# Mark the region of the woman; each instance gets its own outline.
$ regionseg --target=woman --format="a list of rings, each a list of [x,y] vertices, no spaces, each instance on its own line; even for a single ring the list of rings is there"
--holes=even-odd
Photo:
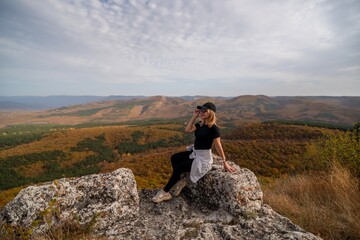
[[[158,203],[172,198],[172,196],[169,192],[175,184],[174,196],[178,196],[183,188],[186,186],[186,179],[181,179],[181,174],[185,172],[190,172],[190,179],[194,184],[207,173],[211,168],[213,160],[211,149],[213,142],[215,143],[215,147],[223,162],[225,171],[235,172],[235,169],[229,165],[225,158],[225,155],[221,144],[219,128],[217,127],[215,114],[216,110],[216,106],[211,102],[207,102],[202,106],[198,106],[195,110],[191,119],[188,123],[185,129],[186,132],[195,132],[195,143],[187,149],[188,151],[177,153],[171,156],[171,161],[173,169],[173,172],[166,186],[157,193],[152,199],[153,202]],[[198,116],[202,120],[198,123],[194,124]]]

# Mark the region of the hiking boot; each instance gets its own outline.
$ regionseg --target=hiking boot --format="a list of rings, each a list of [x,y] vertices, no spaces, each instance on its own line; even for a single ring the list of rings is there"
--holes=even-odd
[[[172,196],[169,192],[165,192],[162,188],[156,195],[156,196],[152,198],[152,201],[155,203],[159,203],[166,200],[170,200],[172,197]]]
[[[186,186],[187,182],[186,178],[183,178],[181,179],[176,183],[174,187],[174,191],[173,195],[176,197],[179,196],[183,188]]]

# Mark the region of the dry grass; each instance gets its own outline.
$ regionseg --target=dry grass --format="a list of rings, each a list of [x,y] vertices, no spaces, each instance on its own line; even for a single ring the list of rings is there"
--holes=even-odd
[[[105,240],[109,238],[100,236],[96,236],[92,235],[92,222],[84,226],[75,221],[65,220],[55,225],[52,225],[49,229],[44,232],[40,233],[34,233],[31,229],[20,226],[15,227],[5,224],[0,224],[0,239],[5,240],[16,240],[20,239],[25,240]]]
[[[303,175],[279,180],[271,185],[264,187],[264,201],[271,206],[279,213],[290,218],[295,223],[307,230],[326,239],[360,239],[360,196],[359,183],[357,179],[351,175],[347,169],[333,162],[330,172],[314,175]]]
[[[22,187],[18,187],[7,190],[1,190],[0,188],[0,210],[9,202],[15,198],[15,197],[20,191],[21,190],[27,186],[20,186]]]
[[[105,237],[91,236],[90,231],[90,230],[82,228],[80,225],[73,222],[66,222],[61,224],[61,225],[57,227],[53,227],[44,233],[32,236],[31,239],[44,240],[97,240],[103,240],[107,239]]]

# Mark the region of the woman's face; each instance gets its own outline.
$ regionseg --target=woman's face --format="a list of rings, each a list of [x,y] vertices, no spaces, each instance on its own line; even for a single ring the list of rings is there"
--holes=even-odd
[[[208,111],[209,110],[204,110],[206,111],[200,111],[200,115],[198,116],[202,119],[205,119],[209,117],[210,115]]]

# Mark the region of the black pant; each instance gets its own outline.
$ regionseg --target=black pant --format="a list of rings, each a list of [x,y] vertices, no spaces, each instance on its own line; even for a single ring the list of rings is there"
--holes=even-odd
[[[190,159],[189,156],[192,152],[190,151],[186,151],[184,152],[180,152],[175,154],[171,156],[171,160],[173,171],[173,172],[168,182],[164,188],[163,187],[164,191],[169,192],[171,189],[176,183],[176,182],[180,180],[181,176],[182,173],[186,172],[190,172],[193,159]]]

